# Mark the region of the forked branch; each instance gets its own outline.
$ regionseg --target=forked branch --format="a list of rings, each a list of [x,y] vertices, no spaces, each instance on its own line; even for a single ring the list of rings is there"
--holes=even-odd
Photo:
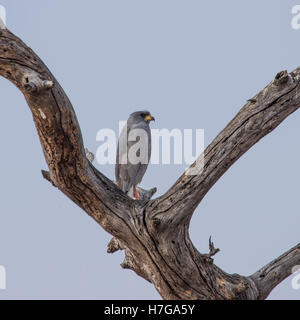
[[[24,95],[32,113],[49,171],[43,171],[43,176],[59,189],[93,218],[108,232],[114,236],[108,247],[108,253],[124,249],[125,257],[122,267],[132,269],[139,275],[152,283],[164,299],[264,299],[277,284],[290,274],[293,266],[299,263],[299,245],[289,251],[250,277],[234,274],[230,275],[214,265],[212,257],[218,251],[209,239],[209,254],[200,254],[190,240],[188,232],[191,217],[195,209],[208,191],[233,163],[258,141],[275,128],[290,114],[300,106],[299,86],[300,72],[299,68],[289,74],[285,71],[279,73],[271,83],[244,106],[236,116],[204,151],[204,162],[198,162],[190,168],[204,168],[196,175],[184,174],[167,193],[154,200],[149,200],[156,190],[147,191],[140,189],[144,201],[135,201],[123,193],[112,181],[107,178],[90,163],[91,157],[84,149],[81,132],[74,110],[67,96],[55,78],[35,53],[0,23],[0,74],[16,85]]]

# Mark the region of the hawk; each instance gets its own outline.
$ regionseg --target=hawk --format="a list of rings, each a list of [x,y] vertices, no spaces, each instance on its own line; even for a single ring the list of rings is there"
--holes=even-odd
[[[133,188],[133,194],[134,198],[139,199],[139,196],[136,187],[141,181],[146,171],[151,155],[151,135],[150,122],[156,119],[151,115],[149,111],[136,111],[130,115],[125,126],[124,127],[121,132],[118,144],[115,169],[116,183],[126,194]]]

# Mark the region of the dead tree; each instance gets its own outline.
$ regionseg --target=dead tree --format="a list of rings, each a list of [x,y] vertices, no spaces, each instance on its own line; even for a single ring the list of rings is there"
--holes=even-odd
[[[23,93],[31,111],[49,169],[43,172],[43,176],[79,206],[114,237],[108,246],[108,252],[125,250],[125,257],[122,267],[132,269],[138,275],[152,283],[163,299],[265,299],[272,289],[292,273],[292,268],[300,262],[300,243],[250,276],[226,273],[214,264],[212,256],[218,251],[210,240],[210,253],[206,254],[199,253],[192,243],[189,236],[189,224],[193,213],[205,195],[232,164],[257,142],[274,129],[289,115],[300,107],[300,67],[290,73],[283,71],[278,73],[275,79],[245,105],[204,151],[204,169],[200,175],[182,175],[172,187],[163,195],[153,200],[147,198],[142,201],[135,201],[123,193],[117,186],[94,167],[86,157],[80,128],[73,108],[64,91],[40,58],[16,36],[0,24],[0,74],[16,85],[19,90]]]

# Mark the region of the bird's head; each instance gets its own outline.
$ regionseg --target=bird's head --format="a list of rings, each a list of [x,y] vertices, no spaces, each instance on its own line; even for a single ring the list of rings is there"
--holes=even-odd
[[[130,119],[131,117],[135,122],[139,121],[143,121],[149,124],[151,120],[152,121],[155,121],[155,119],[151,114],[149,111],[136,111],[130,115]]]

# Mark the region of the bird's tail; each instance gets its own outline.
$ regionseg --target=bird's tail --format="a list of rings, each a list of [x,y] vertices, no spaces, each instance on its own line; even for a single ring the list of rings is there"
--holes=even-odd
[[[121,180],[117,180],[116,182],[119,187],[123,192],[127,194],[130,190],[130,188],[127,183],[123,183],[125,182]]]

